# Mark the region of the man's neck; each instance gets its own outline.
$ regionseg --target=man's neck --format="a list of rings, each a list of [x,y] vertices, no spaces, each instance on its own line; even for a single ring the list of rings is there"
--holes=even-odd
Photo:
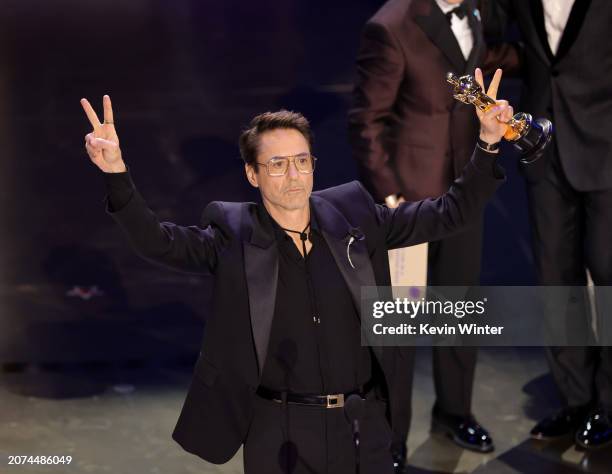
[[[293,230],[302,231],[308,224],[310,220],[310,208],[308,202],[306,206],[300,209],[295,209],[289,210],[275,206],[264,199],[263,202],[265,207],[269,214],[280,227]]]

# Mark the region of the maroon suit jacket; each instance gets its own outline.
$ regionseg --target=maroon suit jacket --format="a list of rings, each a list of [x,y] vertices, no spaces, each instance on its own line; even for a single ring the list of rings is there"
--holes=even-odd
[[[450,71],[460,74],[473,73],[484,59],[485,49],[479,16],[474,0],[466,0],[469,22],[474,35],[474,46],[470,56],[466,62],[445,16],[432,0],[389,0],[365,25],[357,61],[358,78],[355,85],[353,106],[349,113],[349,131],[355,158],[358,163],[362,181],[377,200],[381,201],[389,194],[400,193],[409,201],[442,195],[461,171],[471,155],[478,132],[478,123],[473,106],[460,103],[452,98],[452,90],[445,80],[446,73]]]

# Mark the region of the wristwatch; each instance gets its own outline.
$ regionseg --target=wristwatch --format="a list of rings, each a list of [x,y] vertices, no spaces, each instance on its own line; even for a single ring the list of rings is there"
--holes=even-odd
[[[478,137],[477,140],[477,145],[482,149],[487,152],[493,152],[499,150],[501,142],[497,142],[492,144],[490,144],[484,141]]]

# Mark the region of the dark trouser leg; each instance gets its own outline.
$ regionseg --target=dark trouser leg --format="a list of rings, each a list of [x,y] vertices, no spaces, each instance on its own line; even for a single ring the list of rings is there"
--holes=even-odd
[[[281,404],[256,397],[252,423],[244,445],[244,462],[245,474],[355,474],[355,454],[351,426],[348,422],[342,408],[329,409],[309,406],[289,405],[289,431],[287,435],[283,421],[283,408]],[[393,474],[392,462],[390,454],[391,430],[385,416],[386,406],[384,402],[372,398],[365,401],[364,413],[360,423],[361,433],[361,474]]]
[[[584,254],[584,220],[583,197],[573,189],[565,177],[557,155],[553,149],[550,163],[545,176],[542,180],[527,186],[535,263],[540,285],[567,285],[580,286],[586,284],[586,278]],[[579,406],[587,404],[592,401],[594,375],[596,366],[596,350],[588,347],[552,347],[547,349],[547,358],[555,381],[568,406]],[[577,297],[570,300],[562,313],[550,316],[556,325],[564,325],[575,330],[586,331],[588,316],[588,306],[583,298]]]
[[[597,318],[600,332],[609,342],[612,331],[612,271],[612,190],[604,190],[585,193],[585,209],[586,233],[585,244],[586,262],[592,277],[594,284],[604,286],[599,289],[595,288]],[[599,351],[595,378],[597,401],[612,413],[612,347],[602,347]]]
[[[324,410],[317,407],[298,407],[294,405],[289,405],[289,434],[287,435],[284,410],[283,406],[275,402],[255,397],[253,412],[253,419],[244,446],[244,462],[245,474],[326,473],[325,423]]]
[[[390,409],[393,429],[392,448],[392,453],[401,453],[406,443],[411,421],[411,406],[414,366],[416,351],[415,347],[401,347],[397,349],[400,356],[396,356],[394,360],[394,382],[391,386],[390,401],[391,405]]]
[[[480,222],[469,229],[446,240],[429,243],[428,268],[428,285],[462,286],[479,284],[482,240],[482,223]],[[470,413],[472,390],[478,349],[470,347],[440,347],[433,350],[434,381],[439,409],[451,414],[466,415]],[[400,349],[402,356],[396,360],[396,379],[391,396],[391,411],[393,423],[393,448],[396,452],[405,445],[411,420],[411,399],[415,352],[414,348],[405,347]]]
[[[601,347],[599,365],[596,376],[597,401],[610,413],[612,413],[612,347],[609,346],[605,347]]]
[[[428,284],[432,286],[463,286],[478,285],[480,281],[480,270],[482,243],[482,222],[475,225],[461,233],[444,240],[430,243],[428,259]],[[448,414],[463,416],[470,414],[473,383],[477,358],[477,348],[471,347],[433,347],[433,362],[434,382],[436,394],[436,408]]]
[[[390,453],[391,435],[391,429],[385,415],[387,404],[371,395],[364,403],[364,412],[360,424],[360,473],[365,474],[393,474],[392,458]],[[352,429],[342,410],[327,410],[329,448],[330,452],[328,470],[328,474],[355,474],[355,452],[352,434]]]
[[[435,347],[433,351],[434,383],[436,391],[436,409],[448,414],[462,416],[468,416],[471,412],[471,404],[472,392],[477,356],[477,348],[471,347]]]

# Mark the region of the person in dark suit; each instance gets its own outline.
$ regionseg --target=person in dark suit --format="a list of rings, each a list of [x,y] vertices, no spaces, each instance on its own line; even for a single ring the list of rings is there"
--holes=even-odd
[[[451,89],[444,79],[449,71],[461,75],[470,73],[484,60],[485,48],[479,13],[473,0],[390,0],[365,24],[357,60],[358,77],[355,85],[353,106],[349,113],[349,132],[361,179],[375,199],[393,206],[393,202],[414,201],[441,195],[460,173],[478,136],[478,124],[471,106],[454,100]],[[460,446],[481,452],[493,450],[493,440],[474,418],[471,408],[472,391],[477,355],[477,348],[434,347],[433,360],[436,400],[433,410],[433,424],[447,433]],[[433,239],[428,246],[428,285],[478,285],[480,281],[482,222],[480,218],[460,233],[441,240]],[[394,433],[394,456],[398,464],[405,463],[406,441],[411,417],[410,404],[414,354],[414,349],[406,356],[409,360],[404,369],[406,376],[402,394],[396,398]]]
[[[483,7],[488,36],[503,39],[505,26],[514,19],[518,24],[523,43],[521,68],[524,84],[521,108],[535,115],[550,118],[556,129],[547,159],[525,171],[536,268],[540,284],[584,286],[587,282],[587,268],[595,285],[612,285],[612,134],[609,127],[612,122],[612,45],[608,39],[612,22],[612,4],[606,0],[498,0]],[[551,370],[564,402],[562,410],[538,423],[530,433],[537,439],[547,439],[574,433],[576,442],[584,448],[600,447],[612,443],[612,350],[608,347],[554,347],[546,350]],[[566,314],[557,315],[559,324],[571,327],[586,326],[589,312],[582,298],[576,298]],[[599,306],[599,318],[610,318],[608,303]]]
[[[360,456],[361,473],[393,473],[390,451],[391,430],[386,417],[388,399],[394,393],[396,359],[400,356],[396,347],[362,347],[360,335],[360,287],[391,284],[386,249],[444,237],[460,230],[479,217],[487,201],[505,177],[495,160],[496,154],[477,147],[461,175],[441,198],[404,204],[393,210],[378,205],[357,181],[312,193],[315,158],[311,155],[311,134],[307,120],[300,114],[288,111],[268,112],[255,117],[239,139],[247,180],[261,191],[261,203],[212,202],[204,211],[202,226],[185,227],[158,220],[135,187],[123,161],[109,97],[105,95],[103,124],[85,98],[81,101],[94,130],[85,137],[89,158],[103,171],[108,187],[107,210],[125,232],[134,248],[143,258],[183,271],[214,275],[213,306],[189,391],[172,437],[187,451],[213,463],[226,463],[244,443],[244,461],[246,473],[353,473],[356,463],[351,426],[340,409],[346,397],[355,396],[362,404]],[[485,115],[479,112],[483,142],[498,143],[505,128],[496,117],[507,120],[513,111],[504,100]]]

